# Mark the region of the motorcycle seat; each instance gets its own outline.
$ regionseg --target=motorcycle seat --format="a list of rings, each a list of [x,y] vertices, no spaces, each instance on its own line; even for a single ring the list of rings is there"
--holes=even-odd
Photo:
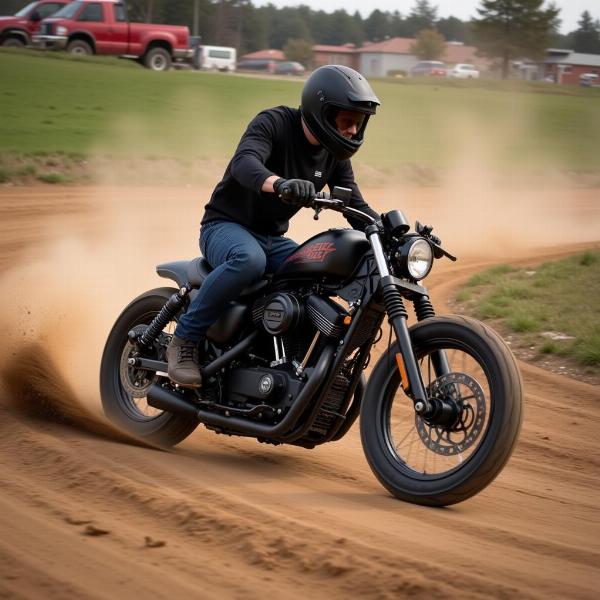
[[[210,264],[202,256],[191,260],[183,260],[164,263],[157,265],[156,270],[159,276],[174,280],[180,288],[188,283],[195,288],[199,287],[212,270]],[[242,290],[240,297],[252,295],[260,290],[268,284],[270,280],[270,276],[265,276],[260,280]]]

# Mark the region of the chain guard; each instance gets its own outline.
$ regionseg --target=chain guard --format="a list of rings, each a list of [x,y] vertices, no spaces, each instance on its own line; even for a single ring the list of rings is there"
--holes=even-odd
[[[471,447],[476,441],[483,430],[486,413],[486,404],[483,390],[477,381],[465,373],[453,372],[435,379],[427,388],[429,397],[457,403],[460,409],[457,419],[451,427],[446,427],[429,423],[418,415],[415,415],[415,423],[417,431],[424,445],[429,449],[437,454],[451,456],[459,454]],[[467,388],[467,395],[463,393],[463,388]]]

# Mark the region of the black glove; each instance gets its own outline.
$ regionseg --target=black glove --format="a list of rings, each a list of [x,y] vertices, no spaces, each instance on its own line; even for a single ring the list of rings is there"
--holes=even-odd
[[[279,178],[274,182],[273,186],[275,193],[279,195],[283,201],[294,206],[304,207],[309,205],[316,195],[316,191],[313,182],[307,180],[297,179],[287,179]]]

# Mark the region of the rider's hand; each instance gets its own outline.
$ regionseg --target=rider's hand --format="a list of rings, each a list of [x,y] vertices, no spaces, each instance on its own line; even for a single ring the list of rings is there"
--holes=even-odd
[[[275,193],[279,195],[283,201],[292,205],[300,207],[304,207],[309,205],[311,201],[315,198],[316,192],[313,182],[301,179],[287,179],[279,178],[274,182],[273,186]]]

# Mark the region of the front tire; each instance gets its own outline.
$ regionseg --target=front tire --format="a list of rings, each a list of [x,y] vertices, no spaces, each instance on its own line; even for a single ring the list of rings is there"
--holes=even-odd
[[[433,506],[451,505],[468,499],[484,489],[500,472],[508,460],[516,444],[522,420],[522,383],[513,355],[500,337],[492,330],[478,321],[462,317],[450,316],[426,319],[410,328],[411,341],[428,394],[449,399],[459,408],[460,418],[451,426],[441,426],[416,416],[412,401],[403,393],[395,358],[398,348],[395,344],[379,360],[370,378],[361,412],[361,438],[366,457],[372,470],[381,483],[396,497],[412,503]],[[436,355],[441,350],[447,355],[451,374],[446,378],[436,377],[433,367]]]
[[[25,48],[26,44],[21,38],[13,37],[9,37],[2,42],[2,47],[7,48],[16,48],[21,49]]]
[[[157,410],[147,405],[144,393],[159,377],[155,372],[134,371],[127,366],[127,359],[132,348],[128,338],[128,332],[135,327],[148,325],[176,290],[172,288],[157,288],[139,296],[127,306],[117,320],[107,340],[101,361],[100,378],[100,387],[103,409],[108,418],[119,427],[135,436],[160,446],[168,447],[176,445],[190,435],[199,424],[196,418]],[[154,349],[154,354],[151,358],[164,360],[164,347],[159,344]],[[171,332],[165,332],[166,337]]]
[[[67,48],[67,52],[73,55],[78,56],[90,56],[93,54],[93,50],[90,44],[83,40],[74,40],[68,44]]]

